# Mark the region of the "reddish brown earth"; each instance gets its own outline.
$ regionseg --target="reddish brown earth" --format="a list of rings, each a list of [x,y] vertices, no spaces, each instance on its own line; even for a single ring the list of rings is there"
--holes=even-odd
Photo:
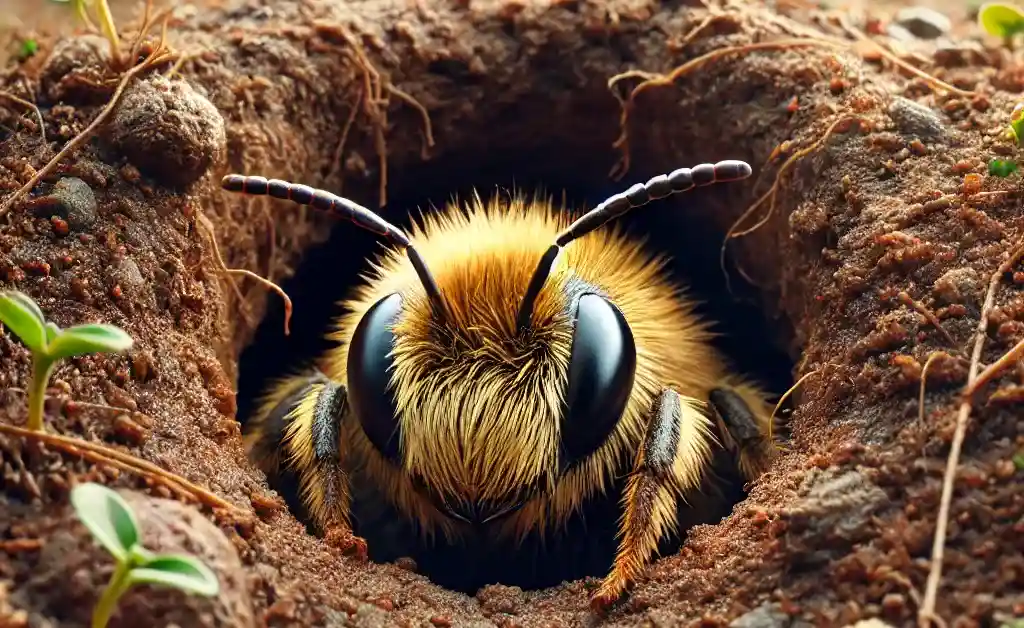
[[[374,0],[259,3],[228,0],[181,9],[169,25],[168,42],[187,59],[171,81],[149,72],[131,83],[112,120],[11,210],[0,227],[0,285],[26,291],[61,326],[99,320],[123,326],[137,341],[130,355],[73,359],[55,371],[48,428],[127,450],[194,481],[251,514],[214,516],[165,487],[49,447],[39,450],[12,436],[0,437],[0,625],[83,626],[111,566],[69,512],[71,480],[94,480],[192,504],[184,507],[132,493],[151,544],[202,554],[223,577],[224,592],[215,602],[141,588],[126,597],[117,625],[537,626],[632,625],[842,626],[870,617],[912,626],[929,565],[943,473],[988,279],[1021,238],[1020,179],[988,177],[986,162],[1015,151],[1000,134],[1024,85],[1024,59],[990,43],[901,44],[905,62],[972,94],[951,93],[878,57],[870,45],[757,50],[722,56],[638,97],[629,126],[631,169],[622,182],[607,182],[620,122],[617,100],[634,78],[609,91],[607,79],[629,68],[663,73],[705,53],[761,41],[827,36],[848,44],[855,40],[820,12],[790,1],[775,12],[753,2],[733,2],[687,42],[682,38],[711,15],[701,3],[640,0],[531,2]],[[494,585],[471,597],[445,591],[397,565],[361,565],[308,535],[244,458],[236,416],[238,359],[268,304],[265,290],[242,278],[237,295],[219,268],[197,216],[211,219],[226,263],[278,279],[293,273],[304,250],[326,237],[327,221],[301,209],[225,195],[215,184],[228,171],[257,172],[323,186],[375,204],[381,175],[375,133],[385,109],[389,197],[413,198],[419,186],[473,181],[473,169],[527,167],[554,182],[591,181],[610,191],[680,165],[738,157],[755,165],[756,181],[699,194],[649,212],[647,227],[658,233],[711,233],[715,249],[731,223],[773,184],[786,159],[846,118],[820,149],[785,168],[766,224],[729,245],[729,274],[738,298],[754,299],[773,333],[762,342],[785,349],[796,361],[794,379],[816,371],[795,394],[790,450],[724,522],[695,529],[681,553],[657,561],[626,603],[601,622],[589,615],[584,581],[534,593]],[[977,395],[952,504],[938,614],[951,626],[993,626],[1024,611],[1024,473],[1011,459],[1024,449],[1020,404],[1024,370],[1013,367]],[[18,105],[0,99],[0,198],[7,198],[94,118],[113,93],[103,39],[71,34],[59,38],[40,35],[40,52],[26,62],[10,61],[2,83],[6,92],[39,104],[46,127]],[[990,365],[1024,336],[1023,268],[1001,277],[981,362]],[[0,335],[0,399],[4,423],[23,425],[30,357],[20,342]],[[365,69],[359,50],[384,80],[427,107],[436,144],[423,155],[424,122],[415,108],[382,87],[387,107],[363,107]],[[930,366],[923,423],[917,401],[923,364],[934,350],[948,353]],[[978,36],[958,3],[946,3],[962,37]],[[61,177],[78,177],[90,190],[52,190]],[[68,407],[67,399],[115,406],[120,412]],[[900,296],[901,291],[940,321],[941,330]],[[339,152],[340,131],[358,104],[352,130]],[[130,42],[135,22],[120,22]],[[770,211],[766,202],[744,226]]]

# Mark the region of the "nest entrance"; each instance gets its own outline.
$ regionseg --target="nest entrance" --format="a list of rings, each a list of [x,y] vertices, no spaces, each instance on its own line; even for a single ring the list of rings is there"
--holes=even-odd
[[[434,548],[421,545],[416,532],[367,487],[364,479],[353,477],[353,514],[356,533],[367,538],[371,559],[379,563],[412,557],[419,571],[440,586],[471,594],[484,585],[497,583],[529,589],[545,588],[589,576],[602,577],[610,566],[615,553],[620,491],[611,492],[608,499],[595,503],[561,535],[544,543],[529,541],[522,547],[488,547],[473,542],[463,547],[447,547],[441,539]],[[774,329],[757,307],[729,295],[719,267],[718,246],[723,236],[720,226],[690,219],[679,229],[680,212],[689,215],[712,189],[680,196],[677,207],[653,206],[619,219],[631,235],[647,239],[652,250],[671,256],[670,271],[700,301],[699,310],[722,336],[715,343],[739,370],[757,379],[778,395],[791,385],[792,362],[773,342]],[[381,246],[374,237],[347,224],[337,224],[326,242],[307,251],[294,276],[282,284],[295,303],[289,338],[281,335],[283,308],[279,300],[270,298],[267,313],[239,362],[238,418],[244,423],[268,381],[284,375],[299,364],[308,363],[330,346],[322,336],[340,312],[336,304],[358,282],[367,260]],[[465,200],[476,189],[483,197],[512,189],[543,192],[571,207],[591,207],[649,173],[632,173],[625,182],[608,180],[606,164],[559,158],[541,153],[508,155],[483,165],[470,159],[436,161],[392,176],[386,217],[400,226],[408,226],[407,215],[444,205],[454,195]],[[745,496],[739,479],[726,463],[715,471],[727,481],[721,490],[693,503],[698,517],[681,510],[681,521],[689,525],[718,522]],[[299,520],[309,521],[297,500],[295,485],[275,484]],[[662,555],[676,551],[683,538],[663,540]],[[376,198],[356,198],[372,208]]]

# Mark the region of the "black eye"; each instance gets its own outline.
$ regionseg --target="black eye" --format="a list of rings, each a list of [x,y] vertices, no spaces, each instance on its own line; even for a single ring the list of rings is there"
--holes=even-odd
[[[627,322],[619,310],[602,296],[595,294],[585,294],[579,300],[570,359],[566,411],[561,427],[562,455],[561,465],[564,470],[592,453],[603,443],[615,427],[625,408],[632,389],[636,367],[636,352],[635,341]]]
[[[393,361],[391,354],[394,343],[392,328],[401,310],[403,298],[397,293],[383,298],[372,306],[363,316],[354,333],[349,349],[347,361],[348,395],[349,402],[369,440],[382,455],[396,463],[400,460],[400,433],[394,396],[389,386]]]

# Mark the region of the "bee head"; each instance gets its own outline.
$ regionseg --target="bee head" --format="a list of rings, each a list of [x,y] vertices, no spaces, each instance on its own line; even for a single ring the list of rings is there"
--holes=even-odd
[[[486,307],[459,307],[458,326],[416,326],[415,305],[404,301],[399,291],[380,298],[364,312],[349,342],[347,358],[348,399],[370,443],[387,459],[407,472],[421,491],[448,515],[473,523],[485,523],[507,514],[600,448],[618,422],[629,399],[636,367],[636,349],[633,335],[622,313],[599,290],[570,279],[548,290],[550,311],[529,330],[515,327],[516,306],[502,313],[493,301]],[[488,276],[499,284],[511,274],[494,265]],[[487,313],[501,317],[507,324],[487,319]]]
[[[448,262],[440,286],[407,234],[358,203],[307,186],[255,176],[227,175],[221,185],[231,191],[287,199],[338,215],[385,237],[405,253],[426,298],[407,302],[401,288],[385,286],[384,276],[396,283],[396,272],[384,273],[369,294],[348,343],[346,370],[348,399],[370,443],[388,460],[406,471],[442,509],[459,518],[481,523],[505,514],[598,450],[614,430],[630,398],[636,369],[636,348],[632,332],[621,312],[600,290],[555,271],[563,248],[614,218],[651,201],[700,186],[750,177],[750,165],[732,160],[678,169],[608,198],[560,232],[544,252],[531,244],[551,237],[551,222],[503,210],[480,213],[457,229],[438,229],[423,240]],[[476,229],[472,221],[501,222],[498,228]],[[393,255],[385,265],[396,271],[398,258]],[[474,259],[490,251],[489,261]],[[434,237],[446,231],[450,239]],[[458,261],[459,252],[471,259]]]

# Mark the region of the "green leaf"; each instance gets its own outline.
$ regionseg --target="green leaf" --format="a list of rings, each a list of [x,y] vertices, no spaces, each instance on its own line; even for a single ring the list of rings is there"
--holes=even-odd
[[[1024,453],[1018,453],[1011,458],[1017,470],[1024,470]]]
[[[74,487],[71,492],[71,501],[79,518],[101,544],[120,562],[126,559],[131,548],[139,542],[138,524],[129,506],[119,494],[105,486],[94,483],[83,483]]]
[[[979,9],[978,18],[979,25],[987,32],[992,35],[1004,38],[1010,38],[1024,30],[1024,13],[1013,5],[997,2],[988,2]]]
[[[29,39],[23,40],[19,55],[21,59],[26,59],[35,55],[38,51],[38,42],[34,39]]]
[[[46,338],[47,344],[51,343],[62,331],[60,327],[51,321],[48,321],[45,326]]]
[[[186,592],[211,597],[219,593],[219,582],[215,573],[199,560],[190,556],[176,555],[158,555],[142,566],[132,570],[129,575],[129,580],[134,584],[146,583],[176,588]]]
[[[87,324],[72,327],[64,330],[58,337],[51,342],[47,350],[49,355],[55,359],[91,353],[116,353],[130,348],[133,344],[133,340],[126,332],[115,326],[103,324]]]
[[[130,548],[128,554],[129,559],[133,566],[138,567],[143,566],[155,559],[158,556],[144,547],[140,544],[137,544]]]
[[[29,296],[21,292],[12,290],[0,293],[0,320],[29,348],[34,352],[41,352],[45,346],[45,318],[38,306]]]
[[[994,159],[989,162],[988,171],[990,175],[1004,178],[1017,171],[1018,171],[1019,167],[1015,161],[1007,160]]]

